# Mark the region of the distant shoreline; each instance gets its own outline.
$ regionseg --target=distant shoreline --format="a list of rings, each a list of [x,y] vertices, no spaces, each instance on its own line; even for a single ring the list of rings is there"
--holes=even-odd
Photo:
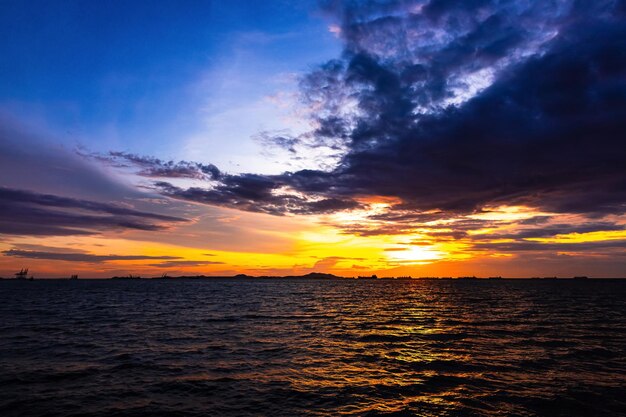
[[[457,281],[461,282],[470,281],[546,281],[605,281],[626,280],[626,277],[608,278],[604,278],[600,277],[594,278],[584,276],[570,277],[529,277],[523,278],[501,277],[477,277],[473,276],[451,277],[374,277],[370,276],[360,277],[346,277],[322,273],[311,273],[303,275],[298,275],[278,276],[268,275],[256,276],[241,274],[230,276],[219,276],[195,275],[147,277],[135,276],[117,276],[106,278],[88,278],[72,279],[59,277],[57,278],[35,278],[35,280],[47,280],[70,281],[91,280],[106,281],[110,280],[117,281],[151,281],[194,280],[230,280],[234,281],[247,280],[245,281],[257,280],[261,281],[268,280],[296,280],[339,281]],[[29,281],[24,279],[7,278],[0,277],[0,281]]]

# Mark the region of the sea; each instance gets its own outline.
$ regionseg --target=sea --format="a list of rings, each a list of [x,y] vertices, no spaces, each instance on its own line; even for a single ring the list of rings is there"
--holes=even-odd
[[[492,416],[626,416],[626,280],[370,280],[240,279],[164,280],[41,280],[32,281],[0,280],[0,416]]]

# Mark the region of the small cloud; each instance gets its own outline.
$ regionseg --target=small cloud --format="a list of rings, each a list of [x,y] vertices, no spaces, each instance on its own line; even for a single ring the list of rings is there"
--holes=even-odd
[[[328,31],[338,38],[341,36],[342,30],[340,26],[335,24],[332,24],[328,26]]]

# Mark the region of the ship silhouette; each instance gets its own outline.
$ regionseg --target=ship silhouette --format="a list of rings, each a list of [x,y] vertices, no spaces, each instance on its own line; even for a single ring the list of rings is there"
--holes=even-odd
[[[78,280],[78,275],[71,275],[69,279],[72,280]]]
[[[377,275],[372,275],[370,276],[358,276],[357,279],[365,280],[369,280],[378,279]]]
[[[28,274],[29,269],[27,267],[26,269],[22,268],[19,272],[15,273],[15,275],[16,279],[21,280],[27,280],[31,281],[35,279],[34,278],[32,275],[29,277],[27,276]]]

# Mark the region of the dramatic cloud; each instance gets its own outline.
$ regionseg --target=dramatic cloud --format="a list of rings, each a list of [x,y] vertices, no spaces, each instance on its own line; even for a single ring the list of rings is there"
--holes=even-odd
[[[304,84],[315,95],[320,84],[337,93],[325,98],[330,109],[338,104],[334,98],[349,95],[357,103],[355,112],[339,120],[333,114],[320,120],[320,130],[337,132],[349,142],[349,150],[338,168],[328,177],[326,193],[343,196],[374,195],[400,197],[404,209],[471,212],[493,204],[523,204],[559,212],[578,212],[593,215],[624,212],[626,197],[626,77],[626,23],[613,9],[614,2],[597,2],[585,9],[566,2],[541,5],[518,2],[433,2],[408,8],[405,2],[368,3],[369,9],[351,4],[341,9],[343,21],[342,35],[346,40],[346,59],[310,75],[334,82]],[[477,71],[490,75],[474,81]]]
[[[103,203],[13,189],[0,187],[0,234],[25,235],[81,235],[94,234],[106,230],[119,230],[130,229],[148,231],[161,230],[172,224],[187,221],[182,218],[135,210],[113,204]]]
[[[414,1],[326,1],[323,5],[335,33],[345,44],[342,55],[311,70],[300,79],[300,101],[310,119],[312,130],[299,135],[260,133],[258,140],[266,146],[278,146],[294,158],[305,158],[307,149],[327,148],[333,162],[314,170],[303,170],[275,175],[229,174],[212,165],[183,161],[177,162],[117,152],[94,158],[147,179],[154,191],[173,199],[274,215],[325,215],[322,221],[346,235],[393,241],[384,252],[401,263],[441,257],[504,256],[541,251],[599,256],[614,254],[626,246],[626,19],[624,1],[603,0],[592,2],[564,1],[475,0],[456,2],[446,0]],[[339,258],[329,257],[319,267],[334,268]],[[175,261],[158,264],[163,267],[180,265]]]
[[[43,100],[41,117],[29,120],[29,103],[8,106],[25,119],[20,123],[0,111],[0,236],[5,237],[0,257],[7,270],[23,257],[43,270],[53,270],[54,261],[86,262],[108,273],[117,262],[163,272],[168,268],[242,272],[347,271],[364,268],[404,275],[431,262],[433,273],[479,269],[497,271],[505,264],[519,276],[548,266],[556,274],[586,265],[608,265],[598,269],[612,276],[623,275],[626,243],[626,0],[321,0],[321,10],[330,31],[343,46],[341,53],[299,75],[297,92],[290,83],[268,84],[280,89],[270,101],[290,110],[282,125],[257,123],[262,106],[228,108],[233,104],[217,100],[207,119],[203,103],[223,80],[228,71],[210,77],[192,71],[179,79],[194,91],[185,107],[201,109],[185,118],[153,123],[165,113],[134,103],[141,113],[131,112],[121,125],[103,113],[57,106]],[[271,157],[298,169],[271,175],[250,171],[233,174],[204,160],[192,161],[150,156],[146,141],[135,136],[140,130],[151,139],[155,152],[176,151],[204,158],[215,148],[199,149],[207,137],[224,145],[219,158],[230,153],[233,166],[259,167]],[[253,145],[262,147],[257,160],[250,161],[248,141],[236,137],[256,124],[262,130],[252,134]],[[244,101],[258,93],[238,82],[233,102]],[[91,150],[68,151],[64,146],[83,140]],[[261,82],[272,75],[255,67],[248,72]],[[111,144],[126,146],[127,152],[103,152]],[[141,239],[145,251],[125,253]],[[235,120],[232,130],[222,123],[224,117]],[[155,249],[172,256],[150,256]],[[201,253],[217,251],[217,258]]]
[[[111,152],[107,155],[80,153],[83,157],[95,159],[107,165],[122,169],[131,169],[134,174],[143,177],[173,180],[190,179],[205,181],[212,184],[210,188],[193,187],[183,188],[166,181],[155,181],[153,184],[160,193],[172,198],[254,212],[282,215],[287,213],[296,214],[317,214],[357,208],[361,204],[349,198],[338,198],[318,196],[310,192],[305,194],[292,188],[291,183],[309,192],[314,183],[314,177],[308,177],[308,172],[317,177],[321,174],[314,171],[301,171],[292,175],[268,175],[248,174],[234,175],[222,173],[215,165],[184,161],[163,161],[154,157],[136,155],[122,152]]]
[[[210,189],[195,187],[184,189],[167,182],[158,182],[154,184],[164,195],[174,198],[212,205],[223,206],[248,211],[279,215],[288,213],[295,214],[319,214],[357,208],[361,205],[353,200],[347,198],[319,197],[312,194],[305,195],[292,189],[289,185],[289,178],[280,176],[267,176],[252,174],[223,176],[220,184]]]
[[[203,164],[194,162],[182,161],[163,161],[157,158],[142,156],[124,152],[111,151],[107,155],[93,154],[87,154],[79,153],[83,156],[93,158],[99,161],[117,168],[129,168],[136,169],[136,175],[151,178],[184,178],[204,180],[219,180],[222,174],[218,168],[211,164]]]
[[[556,2],[482,1],[456,2],[434,0],[409,2],[329,2],[324,7],[341,25],[340,35],[346,44],[343,57],[320,66],[302,79],[302,98],[312,108],[317,128],[300,138],[276,137],[276,143],[292,151],[295,142],[305,140],[315,146],[333,146],[346,152],[335,169],[330,171],[302,171],[272,176],[249,174],[231,176],[216,171],[209,175],[215,186],[186,188],[163,182],[155,184],[167,196],[187,200],[273,214],[311,214],[358,208],[360,197],[381,196],[399,199],[387,215],[439,211],[441,217],[475,212],[486,206],[524,205],[551,212],[580,213],[592,217],[623,213],[626,207],[626,29],[622,2],[601,1],[591,4],[568,1]],[[112,155],[145,167],[145,176],[194,177],[202,170],[199,164],[165,162],[124,154]]]

